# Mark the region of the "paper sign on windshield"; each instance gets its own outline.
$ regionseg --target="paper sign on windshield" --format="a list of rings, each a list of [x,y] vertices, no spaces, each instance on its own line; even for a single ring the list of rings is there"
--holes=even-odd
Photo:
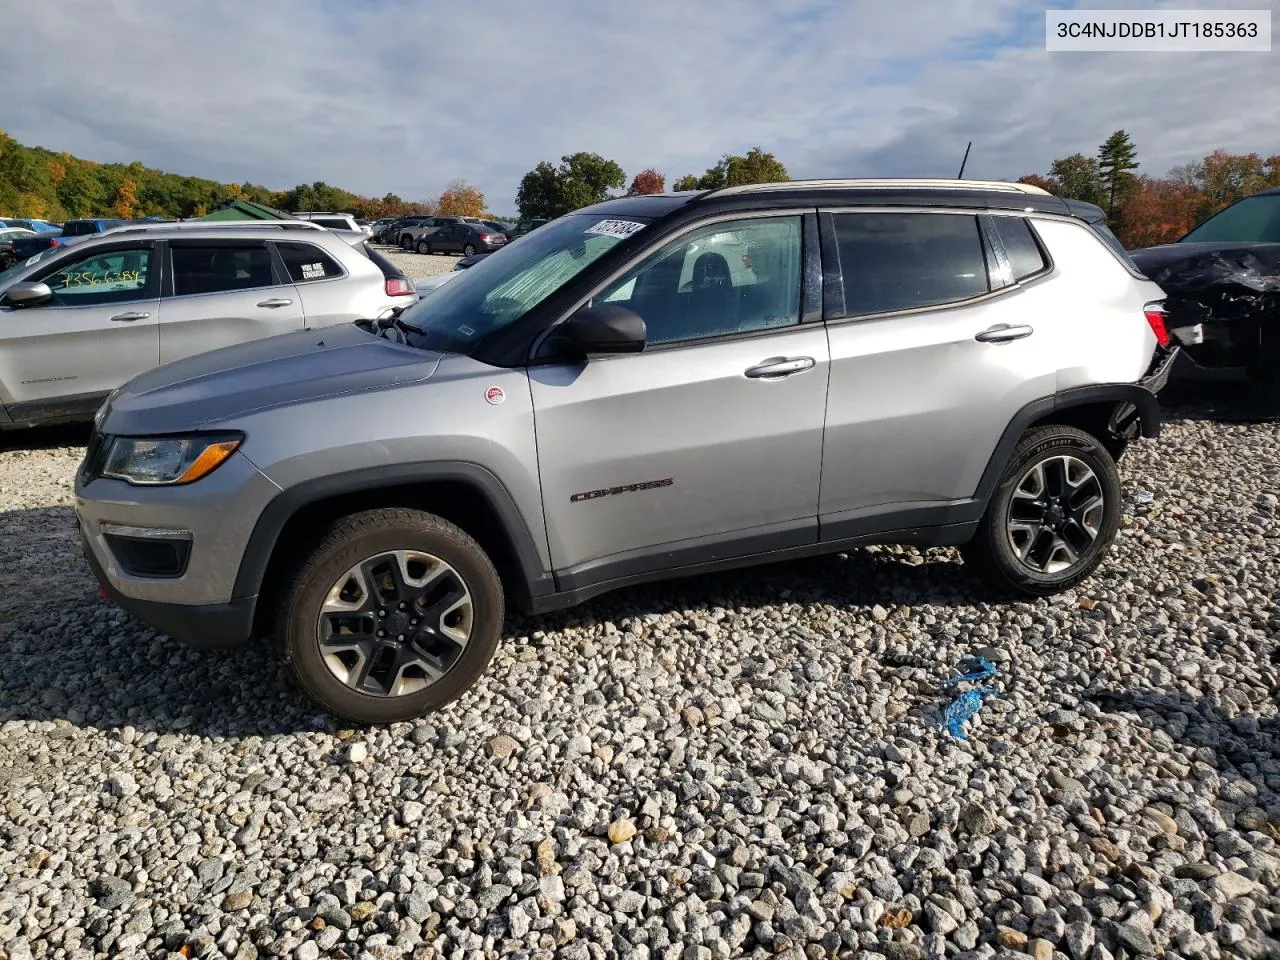
[[[591,235],[603,235],[623,239],[644,228],[646,224],[622,220],[604,220],[585,230],[585,233]]]

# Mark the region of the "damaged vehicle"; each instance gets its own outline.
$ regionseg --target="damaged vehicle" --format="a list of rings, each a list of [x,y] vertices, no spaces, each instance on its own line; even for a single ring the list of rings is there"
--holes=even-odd
[[[769,183],[612,199],[560,217],[463,272],[395,317],[238,343],[145,371],[114,393],[98,412],[74,493],[85,553],[105,595],[146,623],[194,646],[229,647],[273,637],[303,692],[332,713],[364,724],[407,720],[450,703],[479,681],[502,640],[506,610],[544,614],[632,584],[848,550],[869,543],[961,547],[965,562],[1005,597],[1057,595],[1094,575],[1121,525],[1124,499],[1117,463],[1131,443],[1160,433],[1159,392],[1175,357],[1157,309],[1163,294],[1093,227],[1102,212],[1024,184],[948,180],[854,180]]]
[[[1280,189],[1273,189],[1239,200],[1202,223],[1176,242],[1134,251],[1129,254],[1140,270],[1166,292],[1165,310],[1167,327],[1172,338],[1182,346],[1182,377],[1213,379],[1244,375],[1252,397],[1263,413],[1280,414]]]

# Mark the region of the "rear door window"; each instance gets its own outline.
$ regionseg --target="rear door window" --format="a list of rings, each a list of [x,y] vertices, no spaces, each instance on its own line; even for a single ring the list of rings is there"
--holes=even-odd
[[[989,292],[986,262],[977,218],[973,215],[925,212],[889,213],[835,213],[832,218],[844,294],[844,316],[852,317],[941,305],[971,299]]]
[[[171,248],[173,271],[173,294],[177,296],[223,292],[271,286],[275,283],[269,252],[264,244],[238,246],[234,245],[179,245],[175,243]]]
[[[343,269],[332,257],[315,245],[303,242],[281,241],[275,244],[283,260],[291,280],[296,283],[328,279],[343,276]]]

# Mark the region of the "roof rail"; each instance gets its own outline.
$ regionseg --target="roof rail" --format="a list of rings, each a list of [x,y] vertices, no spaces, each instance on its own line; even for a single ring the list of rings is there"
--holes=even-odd
[[[883,178],[879,179],[831,179],[797,180],[733,185],[709,190],[703,197],[781,190],[809,189],[835,187],[870,189],[971,189],[1049,195],[1048,191],[1035,185],[1008,181],[913,178]]]
[[[98,235],[108,234],[135,233],[163,230],[193,231],[235,229],[326,230],[323,226],[310,221],[300,220],[235,220],[207,221],[192,219],[176,221],[159,221],[142,224],[126,224],[101,231]]]

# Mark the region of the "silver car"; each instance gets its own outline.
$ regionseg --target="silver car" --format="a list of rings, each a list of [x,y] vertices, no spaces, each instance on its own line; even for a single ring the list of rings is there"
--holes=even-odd
[[[341,233],[303,221],[190,222],[126,225],[86,238],[74,246],[49,249],[0,273],[0,428],[89,419],[107,393],[153,367],[219,347],[275,335],[385,317],[419,299],[407,277],[367,245],[364,233]]]
[[[408,719],[457,698],[480,677],[500,642],[507,604],[537,615],[628,584],[885,543],[956,547],[1002,596],[1046,596],[1079,584],[1103,562],[1124,513],[1117,463],[1130,443],[1160,432],[1159,390],[1177,353],[1164,326],[1161,291],[1100,233],[1101,210],[1018,184],[963,181],[800,181],[615,199],[562,216],[450,280],[392,322],[280,337],[193,357],[140,376],[104,403],[74,488],[87,557],[106,593],[145,622],[193,645],[226,646],[275,635],[303,690],[333,713],[367,723]]]

